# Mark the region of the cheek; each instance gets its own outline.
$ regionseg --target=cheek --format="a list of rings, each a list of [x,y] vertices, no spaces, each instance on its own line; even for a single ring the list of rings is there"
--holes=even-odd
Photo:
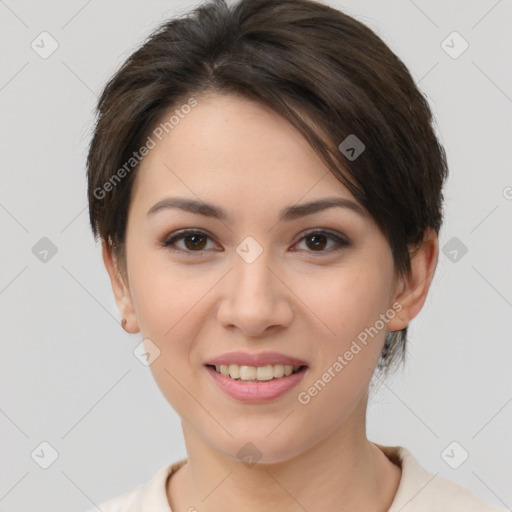
[[[331,269],[323,274],[317,274],[309,276],[298,276],[293,287],[294,291],[307,307],[304,312],[312,315],[318,328],[316,332],[317,336],[321,337],[325,355],[331,357],[334,349],[337,353],[350,345],[351,341],[367,328],[373,326],[381,313],[385,312],[389,295],[389,283],[384,270],[376,264],[362,264]]]
[[[156,383],[169,403],[180,416],[187,417],[190,413],[190,396],[186,390],[191,389],[197,378],[196,369],[191,361],[191,354],[198,331],[201,327],[201,322],[198,317],[207,302],[203,299],[205,292],[213,286],[215,280],[205,275],[200,280],[191,273],[149,255],[137,261],[136,257],[132,258],[133,267],[130,280],[133,293],[134,305],[142,337],[150,339],[160,349],[159,356],[150,364],[150,370]]]
[[[143,336],[156,339],[161,341],[173,339],[176,335],[190,320],[196,313],[196,308],[205,292],[212,286],[210,278],[206,275],[198,276],[199,270],[189,271],[183,267],[171,265],[161,256],[156,257],[148,256],[139,260],[135,256],[132,260],[131,283],[135,310]]]
[[[372,326],[386,308],[389,291],[386,269],[376,259],[370,260],[358,256],[337,267],[317,269],[312,272],[297,271],[283,272],[282,277],[297,297],[288,299],[295,302],[299,324],[308,318],[315,338],[322,338],[322,354],[326,357],[325,364],[330,363],[333,350],[339,352],[368,327]],[[209,299],[204,295],[215,288],[225,269],[170,263],[159,250],[144,254],[134,251],[129,272],[135,308],[142,336],[162,342],[177,339],[186,334],[187,339],[193,339],[194,330],[200,325],[199,318]],[[181,347],[187,343],[178,343]]]
[[[301,389],[303,393],[300,402],[310,414],[326,425],[340,424],[364,397],[381,352],[387,330],[386,323],[381,321],[381,315],[386,313],[389,307],[388,301],[392,279],[392,263],[383,258],[379,261],[375,258],[334,270],[319,279],[315,279],[314,287],[302,287],[301,291],[308,305],[322,321],[319,325],[323,325],[314,340],[319,349],[319,363]]]
[[[314,320],[319,329],[312,332],[313,342],[318,349],[316,356],[316,365],[312,368],[309,376],[298,391],[298,401],[305,418],[313,418],[327,430],[335,428],[347,419],[357,406],[363,408],[362,403],[382,349],[386,332],[385,328],[375,329],[375,324],[386,310],[389,291],[387,281],[378,276],[385,275],[374,270],[371,272],[368,265],[365,270],[357,271],[353,268],[346,272],[332,273],[321,279],[315,279],[315,287],[308,291],[307,287],[302,288],[300,293],[309,307],[321,321]]]

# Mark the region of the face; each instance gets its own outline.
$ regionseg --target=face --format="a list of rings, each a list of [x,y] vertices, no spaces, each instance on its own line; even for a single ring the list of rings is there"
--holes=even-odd
[[[130,207],[126,235],[126,282],[115,289],[118,304],[131,332],[141,332],[149,352],[160,353],[149,366],[164,396],[183,420],[206,444],[228,457],[237,458],[240,449],[250,442],[258,448],[262,462],[284,461],[300,454],[344,428],[359,436],[364,429],[364,410],[369,381],[378,360],[387,330],[398,330],[408,324],[396,301],[404,283],[395,276],[390,245],[373,220],[341,183],[333,176],[299,133],[285,120],[262,104],[231,96],[196,96],[197,104],[148,154],[139,169]],[[294,380],[295,384],[274,398],[245,400],[226,393],[219,383],[219,376],[205,364],[235,351],[252,355],[271,351],[303,361],[306,366]],[[188,211],[171,205],[167,200],[177,198],[215,207]],[[287,215],[281,215],[288,208],[323,200],[341,200],[339,206],[289,210]],[[211,215],[220,209],[226,216]],[[262,387],[253,381],[244,384]]]

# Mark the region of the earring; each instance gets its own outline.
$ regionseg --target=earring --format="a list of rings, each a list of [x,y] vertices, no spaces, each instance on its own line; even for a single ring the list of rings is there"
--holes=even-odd
[[[127,321],[124,317],[121,322],[122,327],[126,332],[126,327]]]

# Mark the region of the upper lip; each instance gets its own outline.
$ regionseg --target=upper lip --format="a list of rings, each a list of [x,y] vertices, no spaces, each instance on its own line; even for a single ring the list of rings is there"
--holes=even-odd
[[[289,356],[276,352],[247,353],[247,352],[236,351],[223,354],[207,361],[204,365],[227,365],[232,364],[248,366],[261,366],[281,364],[284,365],[290,365],[294,367],[307,366],[306,362],[297,358]]]

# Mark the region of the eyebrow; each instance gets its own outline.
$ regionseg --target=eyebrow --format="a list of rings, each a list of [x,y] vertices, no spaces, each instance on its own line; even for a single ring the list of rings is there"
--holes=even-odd
[[[311,215],[330,208],[337,207],[346,208],[351,210],[363,217],[366,217],[366,211],[357,203],[347,199],[335,197],[325,198],[306,203],[289,206],[282,209],[279,214],[279,221],[291,221],[306,216]],[[223,221],[230,221],[230,216],[227,211],[218,206],[194,199],[175,197],[170,197],[159,201],[148,210],[147,217],[151,216],[160,211],[170,209],[178,209],[187,212],[217,219]]]

